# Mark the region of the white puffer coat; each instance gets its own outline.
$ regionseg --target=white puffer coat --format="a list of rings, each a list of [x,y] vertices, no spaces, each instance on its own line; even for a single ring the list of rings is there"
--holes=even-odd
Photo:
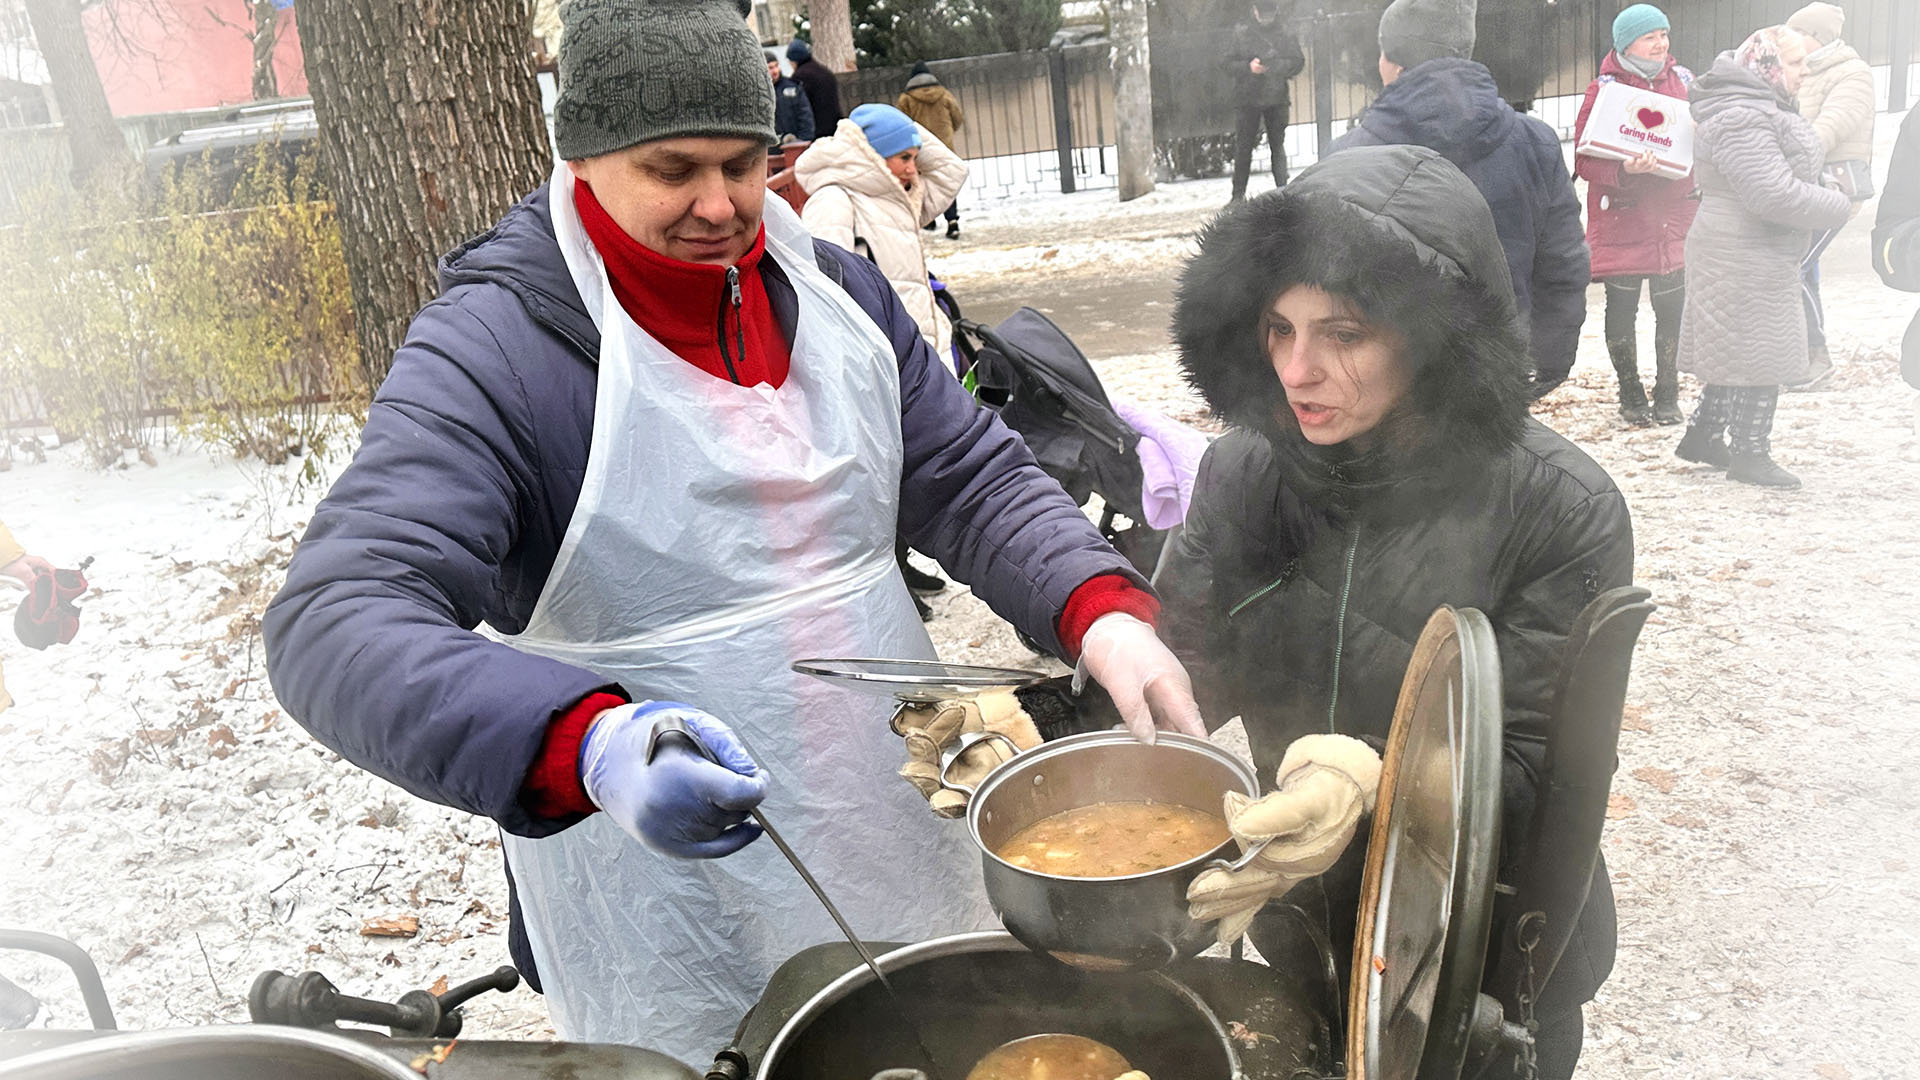
[[[1850,45],[1838,40],[1809,54],[1809,69],[1798,90],[1799,111],[1820,137],[1827,162],[1850,160],[1871,162],[1876,105],[1876,92],[1873,70]]]
[[[801,219],[813,236],[874,260],[941,359],[949,358],[952,326],[934,301],[921,242],[921,226],[937,217],[954,199],[968,175],[967,163],[922,126],[917,178],[912,188],[903,188],[854,121],[843,118],[830,138],[816,140],[795,163],[796,180],[809,195]]]

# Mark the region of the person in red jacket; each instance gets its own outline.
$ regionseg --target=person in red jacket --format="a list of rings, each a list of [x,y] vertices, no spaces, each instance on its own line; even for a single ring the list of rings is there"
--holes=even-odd
[[[1656,175],[1651,152],[1636,160],[1620,162],[1583,154],[1576,157],[1575,174],[1587,182],[1587,232],[1593,279],[1605,285],[1604,337],[1618,377],[1621,416],[1634,426],[1679,424],[1685,419],[1678,405],[1677,345],[1684,300],[1684,243],[1698,205],[1692,178],[1669,179]],[[1602,60],[1599,74],[1587,89],[1576,123],[1576,143],[1584,130],[1601,85],[1615,81],[1685,100],[1693,74],[1670,55],[1668,18],[1656,6],[1642,3],[1625,8],[1612,23],[1615,49]],[[1655,383],[1650,404],[1641,380],[1637,356],[1635,323],[1644,281],[1655,316]]]

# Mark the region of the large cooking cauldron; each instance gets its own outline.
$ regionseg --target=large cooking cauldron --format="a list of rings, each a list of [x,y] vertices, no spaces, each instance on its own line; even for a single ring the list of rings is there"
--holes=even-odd
[[[1041,1033],[1074,1033],[1110,1044],[1147,1075],[1172,1080],[1262,1080],[1324,1070],[1331,1060],[1331,1034],[1312,995],[1252,964],[1219,959],[1190,961],[1170,972],[1143,975],[1078,970],[1036,955],[1004,932],[977,932],[896,948],[877,958],[912,1014],[944,1074],[956,1080],[989,1051],[1008,1040]],[[792,1012],[769,1018],[781,1024],[764,1050],[750,1049],[756,1080],[862,1080],[886,1069],[924,1065],[905,1022],[865,967],[855,966],[816,991]],[[1244,1053],[1229,1034],[1233,1023],[1259,1033]],[[778,975],[761,1007],[778,1009]]]

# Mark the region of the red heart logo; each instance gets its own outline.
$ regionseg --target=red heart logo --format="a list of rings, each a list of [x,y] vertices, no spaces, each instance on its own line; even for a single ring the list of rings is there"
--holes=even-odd
[[[1667,121],[1664,113],[1657,109],[1649,107],[1642,107],[1637,111],[1636,116],[1642,127],[1650,131],[1659,129]]]

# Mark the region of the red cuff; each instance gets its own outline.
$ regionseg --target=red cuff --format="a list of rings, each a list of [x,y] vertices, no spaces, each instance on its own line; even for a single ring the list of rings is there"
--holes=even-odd
[[[1130,579],[1117,573],[1092,577],[1074,590],[1057,622],[1056,629],[1066,660],[1077,662],[1085,634],[1095,620],[1104,615],[1117,612],[1133,616],[1150,625],[1156,625],[1160,604],[1152,594],[1136,586]]]
[[[539,753],[528,771],[520,796],[521,803],[532,816],[540,818],[563,818],[590,814],[598,810],[588,797],[581,780],[578,760],[582,742],[592,720],[603,711],[629,703],[623,695],[604,691],[591,694],[554,719],[548,727]]]

